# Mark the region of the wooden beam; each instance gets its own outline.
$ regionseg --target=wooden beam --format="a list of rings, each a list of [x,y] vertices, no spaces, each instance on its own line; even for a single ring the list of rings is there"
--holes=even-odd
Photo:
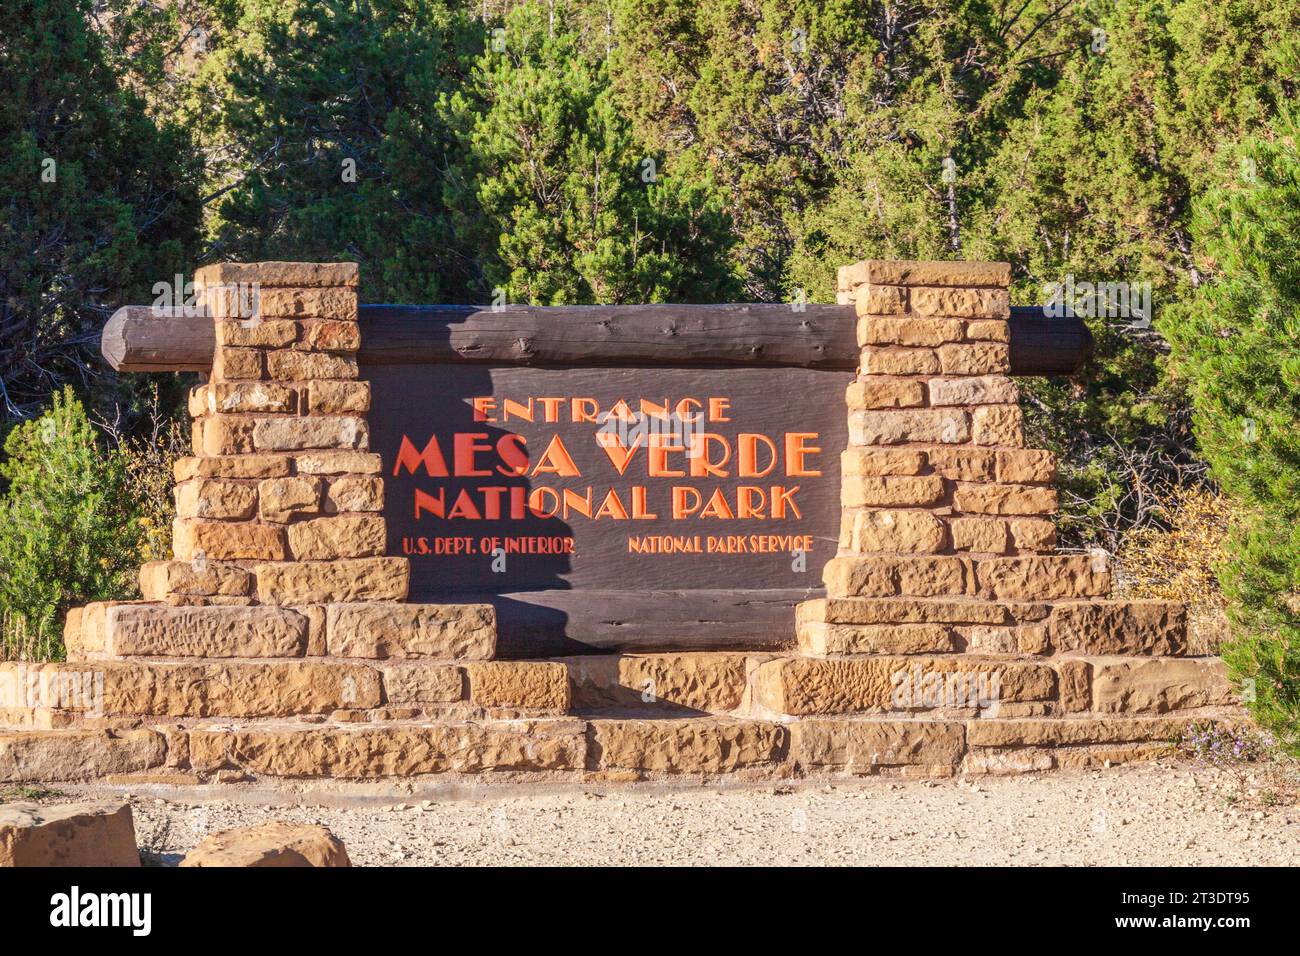
[[[677,305],[510,307],[361,305],[360,315],[363,331],[360,359],[363,364],[468,363],[549,367],[594,366],[806,367],[842,371],[857,368],[859,354],[855,336],[855,315],[851,306],[808,304],[801,313],[784,304],[723,304],[719,305]],[[215,348],[212,319],[144,306],[125,306],[112,315],[102,334],[102,351],[109,364],[119,372],[207,371]],[[1091,351],[1091,338],[1081,318],[1048,319],[1037,308],[1013,308],[1010,332],[1013,375],[1056,375],[1077,373]]]

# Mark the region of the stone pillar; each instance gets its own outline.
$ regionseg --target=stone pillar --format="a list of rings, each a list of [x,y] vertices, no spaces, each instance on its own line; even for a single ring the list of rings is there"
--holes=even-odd
[[[856,306],[861,367],[847,394],[850,442],[842,458],[842,524],[838,553],[823,569],[827,598],[802,603],[797,612],[798,656],[762,663],[753,677],[756,714],[798,719],[791,724],[791,751],[802,766],[872,773],[890,766],[921,775],[1046,769],[1052,766],[1086,766],[1153,753],[1194,718],[1228,701],[1219,662],[1186,658],[1185,609],[1169,602],[1105,602],[1111,583],[1106,555],[1057,555],[1053,528],[1055,463],[1050,453],[1026,448],[1016,386],[1009,378],[1009,267],[1006,263],[865,261],[839,270],[839,301]]]
[[[353,264],[270,263],[222,264],[201,268],[194,278],[200,301],[216,325],[216,351],[209,381],[191,391],[194,455],[176,462],[174,561],[153,562],[141,569],[144,598],[176,604],[280,604],[404,599],[410,571],[406,558],[387,557],[380,458],[368,450],[369,384],[358,379],[357,265]]]
[[[1110,579],[1105,564],[1084,556],[1052,556],[1056,541],[1050,515],[1056,511],[1055,462],[1050,452],[1026,449],[1017,388],[1009,377],[1009,267],[1006,263],[866,261],[841,269],[839,295],[855,304],[861,359],[859,375],[848,389],[850,444],[842,459],[842,528],[838,555],[823,572],[829,598],[952,597],[1015,601],[1089,597],[1107,593]],[[805,628],[805,640],[821,645]]]

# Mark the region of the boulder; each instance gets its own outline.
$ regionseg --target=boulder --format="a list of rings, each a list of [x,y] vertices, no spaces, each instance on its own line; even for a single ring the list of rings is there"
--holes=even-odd
[[[217,833],[206,838],[180,862],[183,867],[351,867],[344,844],[325,827],[312,825],[296,825],[277,821],[250,827],[238,828]]]
[[[140,867],[140,860],[135,839],[131,807],[124,803],[81,803],[46,805],[25,802],[0,805],[0,867]]]

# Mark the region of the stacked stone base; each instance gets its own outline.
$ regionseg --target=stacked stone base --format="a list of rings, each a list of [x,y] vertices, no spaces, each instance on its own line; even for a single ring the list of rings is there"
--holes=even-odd
[[[94,663],[104,671],[104,714],[0,711],[0,781],[96,780],[123,785],[317,781],[566,781],[847,779],[866,776],[925,778],[1094,768],[1165,755],[1191,725],[1240,721],[1214,659],[1151,657],[1154,676],[1121,657],[902,655],[887,658],[785,656],[771,653],[693,652],[523,661],[484,661],[388,658],[197,661],[182,658]],[[941,706],[893,709],[891,673],[917,665],[931,671],[996,670],[1010,697],[996,711]],[[1081,667],[1091,674],[1085,691],[1076,678]],[[87,665],[43,665],[55,673]]]
[[[1111,602],[1105,561],[1054,553],[1055,463],[1047,452],[1027,448],[1009,366],[1007,264],[866,262],[841,272],[841,299],[856,304],[863,365],[848,393],[850,446],[843,454],[840,554],[823,571],[828,597],[799,608],[796,656],[765,653],[677,653],[521,661],[495,661],[495,622],[490,606],[405,604],[410,566],[387,551],[380,458],[368,450],[369,387],[359,379],[355,265],[268,263],[208,267],[196,277],[218,341],[211,379],[191,393],[195,455],[177,462],[175,557],[141,569],[142,602],[89,605],[67,619],[68,664],[0,666],[0,782],[98,780],[127,783],[484,778],[595,780],[905,776],[930,777],[1102,766],[1162,754],[1193,723],[1239,719],[1218,660],[1188,657],[1183,608],[1159,602]]]

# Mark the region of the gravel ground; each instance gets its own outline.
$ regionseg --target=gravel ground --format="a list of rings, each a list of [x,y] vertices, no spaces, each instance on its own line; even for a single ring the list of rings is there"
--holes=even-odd
[[[207,833],[273,819],[324,824],[344,841],[354,865],[661,865],[665,864],[908,865],[1295,865],[1300,863],[1300,804],[1266,807],[1252,801],[1235,805],[1225,797],[1232,787],[1224,777],[1183,764],[1152,763],[1093,772],[932,783],[871,778],[847,783],[730,789],[705,788],[595,787],[544,792],[501,789],[472,799],[397,797],[389,801],[338,794],[273,798],[309,802],[267,806],[267,795],[158,797],[148,793],[132,794],[138,842],[160,863],[173,865]]]

